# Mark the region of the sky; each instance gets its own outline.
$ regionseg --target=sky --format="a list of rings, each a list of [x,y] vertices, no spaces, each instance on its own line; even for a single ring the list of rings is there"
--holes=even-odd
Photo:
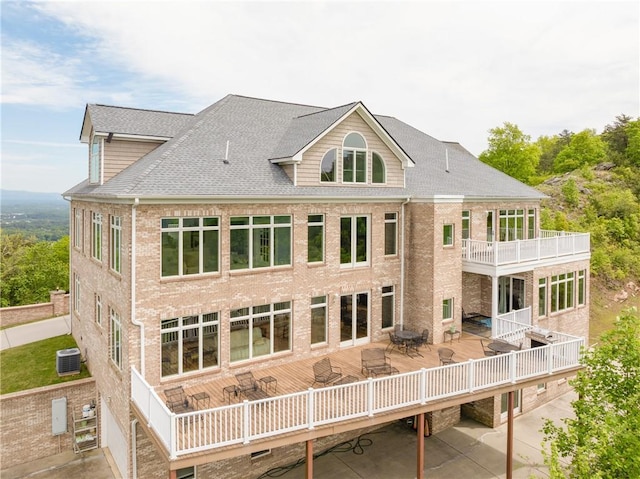
[[[88,177],[87,146],[78,141],[87,102],[156,110],[196,113],[230,93],[329,108],[360,100],[372,113],[393,116],[442,141],[458,141],[476,156],[486,149],[490,130],[510,121],[535,140],[540,136],[591,128],[599,133],[621,113],[636,118],[640,115],[640,2],[522,1],[499,2],[371,1],[179,1],[1,1],[1,188],[5,189],[62,193]]]

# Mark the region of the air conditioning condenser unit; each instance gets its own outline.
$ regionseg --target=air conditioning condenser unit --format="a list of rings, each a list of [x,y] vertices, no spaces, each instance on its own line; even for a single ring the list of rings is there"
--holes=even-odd
[[[58,350],[56,354],[56,370],[59,376],[71,374],[76,374],[80,373],[81,365],[81,354],[79,348],[71,348],[69,349]]]

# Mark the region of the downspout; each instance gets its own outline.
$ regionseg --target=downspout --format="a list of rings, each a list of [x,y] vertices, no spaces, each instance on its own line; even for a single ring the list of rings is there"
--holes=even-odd
[[[131,320],[132,324],[140,328],[140,373],[143,378],[145,377],[145,345],[144,324],[136,319],[136,237],[136,229],[137,207],[139,204],[139,198],[135,198],[132,208],[131,259]]]
[[[401,205],[401,259],[401,267],[400,290],[400,325],[403,329],[404,319],[404,294],[405,272],[405,205],[411,201],[409,196]]]
[[[137,449],[136,430],[136,426],[138,422],[137,418],[131,421],[131,433],[132,441],[131,439],[132,449],[132,479],[137,479]]]

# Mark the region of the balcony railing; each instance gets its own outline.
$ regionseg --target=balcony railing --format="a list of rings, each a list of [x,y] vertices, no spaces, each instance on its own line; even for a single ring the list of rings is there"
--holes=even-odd
[[[478,263],[496,266],[568,256],[586,253],[590,253],[590,233],[576,233],[541,230],[539,238],[501,242],[491,242],[467,239],[462,241],[463,260]]]
[[[444,399],[467,394],[537,376],[544,376],[579,366],[581,349],[584,343],[582,338],[563,337],[564,341],[541,347],[439,367],[422,369],[389,377],[373,378],[354,383],[317,389],[310,388],[304,391],[253,401],[182,414],[172,414],[151,386],[132,368],[131,382],[132,400],[173,459],[183,455],[238,444],[246,444],[258,439],[279,436],[293,431],[317,428],[357,418],[372,417],[411,406],[422,405]],[[524,336],[524,331],[517,332]]]

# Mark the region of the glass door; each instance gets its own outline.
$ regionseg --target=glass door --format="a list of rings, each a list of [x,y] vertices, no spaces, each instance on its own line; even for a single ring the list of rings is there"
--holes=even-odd
[[[504,421],[508,418],[508,393],[503,393],[501,396],[501,420]],[[521,390],[516,390],[518,391],[514,391],[514,405],[513,409],[514,415],[521,412]]]
[[[341,296],[341,312],[340,316],[341,342],[341,346],[346,346],[367,343],[369,335],[369,295],[366,293],[356,293]]]
[[[525,288],[525,284],[524,279],[506,276],[502,276],[498,278],[498,314],[504,314],[513,310],[518,310],[524,308]]]

